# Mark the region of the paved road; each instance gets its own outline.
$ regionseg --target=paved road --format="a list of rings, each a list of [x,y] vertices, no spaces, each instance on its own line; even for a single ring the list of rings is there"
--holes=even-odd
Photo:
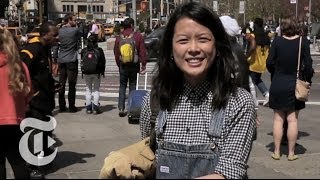
[[[117,113],[116,102],[112,101],[101,101],[103,113],[99,115],[86,115],[84,108],[84,101],[77,98],[77,104],[82,110],[77,113],[63,113],[57,114],[55,110],[55,115],[58,125],[54,132],[56,136],[57,146],[59,146],[58,153],[52,168],[47,175],[47,179],[59,178],[64,179],[87,178],[92,179],[97,178],[105,157],[111,151],[116,150],[129,144],[138,141],[140,136],[138,124],[128,124],[127,118],[120,118]],[[284,153],[280,161],[273,160],[270,156],[273,148],[272,127],[272,111],[268,108],[261,106],[258,113],[262,120],[262,124],[258,129],[258,138],[253,144],[253,148],[249,160],[249,166],[248,173],[250,178],[267,178],[275,179],[308,178],[320,178],[320,131],[318,130],[320,126],[319,117],[320,117],[319,106],[315,105],[308,105],[306,109],[301,112],[299,122],[299,138],[296,152],[300,157],[298,161],[289,162],[286,158],[287,151],[285,146],[281,147]],[[8,177],[12,177],[12,172],[9,168]]]

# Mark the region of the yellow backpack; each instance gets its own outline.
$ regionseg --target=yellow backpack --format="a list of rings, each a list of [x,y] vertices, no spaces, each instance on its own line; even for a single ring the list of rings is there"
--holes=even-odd
[[[123,64],[130,63],[136,63],[138,62],[138,58],[136,49],[135,45],[134,36],[133,38],[134,33],[133,33],[128,36],[124,36],[122,33],[120,36],[120,40],[119,44],[120,50],[120,59]]]

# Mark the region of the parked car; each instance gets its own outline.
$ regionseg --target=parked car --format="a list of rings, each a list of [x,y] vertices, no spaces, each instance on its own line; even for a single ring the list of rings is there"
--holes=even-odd
[[[148,62],[156,62],[159,56],[159,54],[160,44],[164,33],[165,27],[160,27],[158,28],[145,37],[144,41],[147,52],[147,58]]]
[[[113,35],[114,29],[114,25],[112,24],[105,24],[104,27],[105,35],[109,36]]]

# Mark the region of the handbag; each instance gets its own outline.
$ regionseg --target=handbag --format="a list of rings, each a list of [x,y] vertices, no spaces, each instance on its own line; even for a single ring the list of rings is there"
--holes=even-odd
[[[295,92],[295,96],[297,100],[305,102],[308,101],[308,97],[310,93],[310,83],[306,81],[299,79],[300,66],[301,52],[301,47],[302,37],[300,37],[299,44],[298,60],[297,71],[296,81]]]

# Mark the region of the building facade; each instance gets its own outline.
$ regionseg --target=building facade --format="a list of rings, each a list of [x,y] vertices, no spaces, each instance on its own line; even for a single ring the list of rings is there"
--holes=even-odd
[[[48,0],[48,13],[48,19],[54,20],[58,18],[62,18],[65,14],[70,13],[74,13],[77,17],[79,19],[86,19],[88,20],[93,19],[104,20],[113,16],[117,13],[114,8],[115,4],[114,0]]]

